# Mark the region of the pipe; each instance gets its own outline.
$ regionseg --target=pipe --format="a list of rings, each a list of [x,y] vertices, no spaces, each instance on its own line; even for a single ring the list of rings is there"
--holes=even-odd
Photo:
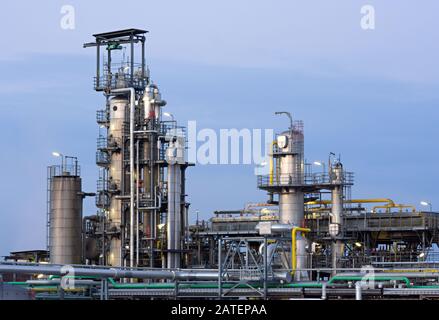
[[[284,114],[289,118],[290,122],[290,129],[292,132],[293,126],[293,120],[290,112],[283,111],[279,111],[274,113],[276,114],[274,115],[279,115]]]
[[[399,208],[401,213],[403,208],[411,208],[413,213],[414,213],[417,211],[416,207],[412,206],[413,205],[397,204],[386,204],[388,205],[374,206],[372,209],[372,213],[376,213],[376,210],[380,208],[385,209],[386,209],[386,213],[390,213],[390,209],[393,208]]]
[[[321,287],[322,289],[322,293],[321,298],[322,300],[326,300],[327,298],[327,285],[325,282],[324,285],[323,283]]]
[[[362,300],[362,294],[361,281],[360,283],[359,281],[355,283],[355,294],[356,300]]]
[[[214,271],[176,270],[142,270],[118,268],[97,268],[77,266],[77,267],[66,268],[62,265],[50,265],[8,264],[0,263],[0,273],[48,274],[46,275],[64,276],[68,275],[81,276],[89,276],[101,278],[127,278],[150,279],[183,280],[218,280],[218,271]],[[287,278],[284,274],[279,274],[280,279],[285,279]],[[223,274],[223,277],[229,278],[229,274]]]
[[[387,211],[388,213],[391,208],[411,208],[412,212],[416,212],[416,207],[415,207],[411,205],[401,204],[397,204],[392,200],[388,198],[373,198],[369,199],[360,199],[344,200],[344,203],[387,203],[386,205],[374,206],[372,210],[373,213],[376,213],[376,209],[381,208],[386,209],[386,213]],[[305,203],[305,205],[326,205],[331,204],[331,200],[319,200],[317,201],[310,201]]]
[[[93,268],[77,267],[65,268],[65,266],[59,265],[34,265],[6,264],[0,264],[0,273],[14,273],[37,274],[42,274],[63,276],[67,275],[82,276],[94,276],[104,278],[137,278],[160,279],[175,279],[176,275],[174,271],[150,270],[135,270],[119,268]]]
[[[134,175],[135,168],[134,167],[134,126],[135,104],[135,89],[131,87],[132,88],[126,88],[116,89],[112,90],[112,93],[130,93],[130,130],[129,134],[130,144],[129,148],[130,156],[130,268],[134,267],[134,214],[135,216],[134,207],[134,192],[135,188]]]
[[[271,232],[274,233],[290,232],[294,227],[294,226],[290,224],[276,223],[272,223],[271,226]],[[258,223],[255,228],[257,232],[258,231],[260,230],[260,224]]]
[[[297,231],[298,232],[306,233],[311,231],[309,228],[295,227],[294,226],[291,232],[292,241],[291,245],[292,247],[291,254],[291,258],[292,270],[291,275],[293,275],[294,276],[297,266],[296,238]]]
[[[274,171],[274,155],[273,157],[274,149],[274,145],[278,144],[277,143],[277,141],[275,139],[271,144],[271,152],[272,152],[270,157],[269,168],[269,185],[273,185]]]

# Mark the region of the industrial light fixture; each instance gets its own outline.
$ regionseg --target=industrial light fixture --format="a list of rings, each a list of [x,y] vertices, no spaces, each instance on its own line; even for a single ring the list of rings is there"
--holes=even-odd
[[[359,248],[363,246],[362,245],[360,242],[355,242],[355,246]]]
[[[172,114],[168,112],[164,112],[163,115],[167,117],[171,117],[172,121],[174,121],[174,117],[173,114]]]
[[[423,258],[425,255],[425,253],[423,252],[421,252],[418,257],[421,258]]]
[[[157,226],[160,231],[165,225],[166,224],[158,224]]]
[[[432,203],[428,201],[422,201],[419,203],[423,206],[429,206],[430,208],[430,212],[434,211],[432,209]]]
[[[313,164],[317,166],[321,166],[323,170],[323,173],[325,173],[325,163],[322,161],[314,161]]]
[[[61,157],[61,173],[64,172],[64,158],[65,158],[62,153],[55,151],[53,151],[52,154],[55,157]]]

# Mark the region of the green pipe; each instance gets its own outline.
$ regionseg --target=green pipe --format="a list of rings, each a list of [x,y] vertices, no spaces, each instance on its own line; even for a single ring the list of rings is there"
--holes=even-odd
[[[393,276],[372,276],[368,277],[358,276],[347,276],[339,275],[331,278],[327,283],[329,285],[333,284],[337,281],[359,281],[364,280],[387,281],[395,280],[404,282],[408,288],[412,288],[439,289],[439,285],[435,286],[415,286],[411,285],[410,281],[407,277]],[[154,283],[150,284],[138,283],[118,283],[112,278],[108,278],[108,280],[114,289],[175,289],[175,283]],[[316,282],[305,283],[292,283],[280,285],[272,284],[267,285],[270,288],[321,288],[323,284]],[[214,289],[218,288],[218,284],[209,284],[198,283],[194,284],[179,284],[179,288],[186,289]],[[231,284],[223,284],[223,288],[230,288],[234,287],[239,288],[245,288],[249,286],[240,283],[238,286]],[[99,279],[98,277],[92,276],[66,276],[70,278],[95,279]],[[16,285],[27,285],[27,282],[6,282],[7,284]],[[58,286],[41,286],[35,285],[41,288],[53,288]],[[54,276],[50,275],[48,279],[61,278],[58,276]]]
[[[323,284],[321,283],[315,283],[312,282],[308,283],[292,283],[284,285],[280,286],[282,287],[293,288],[321,288]]]
[[[5,284],[14,285],[27,285],[27,283],[25,282],[14,281],[12,282],[4,282]]]
[[[115,289],[142,289],[175,289],[175,283],[165,283],[143,284],[139,283],[121,284],[117,283],[114,279],[110,278],[108,280]],[[269,285],[268,287],[274,288],[279,287],[293,288],[316,287],[322,287],[322,283],[290,283],[292,284],[280,285]],[[180,284],[178,288],[201,289],[215,289],[219,287],[216,283],[214,284]],[[249,287],[244,284],[240,284],[236,286],[232,284],[224,284],[223,287],[226,288],[230,288],[235,287],[240,288],[244,288]]]

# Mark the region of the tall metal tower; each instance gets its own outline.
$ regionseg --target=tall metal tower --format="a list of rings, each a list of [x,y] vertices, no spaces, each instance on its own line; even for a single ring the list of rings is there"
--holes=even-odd
[[[145,35],[148,31],[137,29],[127,29],[118,31],[94,34],[95,41],[84,45],[84,47],[96,47],[96,75],[94,79],[94,90],[103,92],[106,99],[105,108],[97,111],[97,121],[100,126],[100,132],[97,144],[96,163],[101,168],[97,185],[96,205],[100,210],[99,228],[95,235],[100,237],[101,264],[116,266],[180,267],[182,259],[182,242],[185,237],[189,204],[185,200],[184,175],[188,164],[185,159],[186,139],[185,128],[177,126],[176,121],[162,121],[162,109],[167,103],[162,99],[158,86],[151,81],[145,60]]]

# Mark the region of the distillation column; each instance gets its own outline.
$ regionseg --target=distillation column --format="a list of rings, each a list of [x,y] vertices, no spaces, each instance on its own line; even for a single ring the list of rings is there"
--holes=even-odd
[[[109,265],[114,266],[123,266],[122,259],[122,236],[121,232],[122,218],[122,200],[114,195],[121,192],[121,183],[123,180],[123,154],[120,149],[123,143],[125,117],[127,108],[129,101],[126,96],[121,95],[113,97],[110,101],[108,139],[108,148],[112,149],[108,174],[108,189],[111,196],[108,215],[108,220],[107,233],[110,237],[109,244],[108,256],[106,260]]]
[[[333,188],[331,192],[332,203],[331,216],[331,223],[329,227],[330,236],[331,236],[333,240],[331,249],[332,253],[332,264],[333,272],[335,275],[339,262],[340,258],[343,254],[344,248],[344,244],[340,237],[342,234],[343,224],[343,220],[342,216],[343,212],[343,168],[342,164],[338,162],[331,169],[331,181],[333,185]]]
[[[184,154],[185,146],[185,142],[184,137],[176,136],[172,136],[166,155],[168,166],[168,201],[167,224],[167,268],[180,268],[181,264],[182,237],[182,233],[185,227],[182,223],[185,219],[183,217],[186,213],[181,209],[185,207],[182,199],[184,199],[183,189],[183,181],[182,181],[184,166],[185,158]]]
[[[303,227],[304,221],[304,195],[303,191],[304,179],[304,143],[303,126],[301,122],[296,122],[289,130],[284,132],[278,136],[277,143],[279,151],[277,155],[280,158],[278,163],[278,176],[279,184],[284,186],[279,193],[279,222],[283,224],[287,224],[299,227]],[[300,234],[298,234],[296,243],[297,261],[296,270],[298,270],[295,275],[296,280],[303,280],[307,278],[307,271],[299,271],[307,268],[306,239]]]
[[[302,186],[304,179],[304,162],[303,158],[304,150],[303,132],[293,130],[287,131],[278,137],[278,145],[280,150],[279,173],[280,183],[282,184]],[[285,187],[281,192],[279,196],[279,217],[280,223],[288,224],[292,224],[296,226],[302,226],[304,217],[304,198],[303,193],[300,187],[296,188],[292,187]]]
[[[170,141],[168,132],[170,127],[161,118],[161,108],[166,105],[157,86],[151,81],[145,58],[145,38],[146,30],[134,29],[126,29],[92,35],[96,38],[93,42],[85,43],[83,47],[96,47],[96,75],[94,79],[94,87],[96,91],[103,92],[107,100],[106,110],[98,110],[97,122],[108,131],[99,138],[96,162],[101,167],[96,204],[100,211],[100,229],[93,235],[101,240],[98,244],[102,253],[102,263],[113,266],[125,266],[128,258],[130,266],[147,266],[154,267],[167,265],[166,256],[167,245],[172,246],[173,254],[170,265],[179,267],[181,259],[181,233],[176,230],[184,230],[185,220],[182,216],[186,204],[184,200],[184,171],[188,164],[174,159],[166,175],[167,162],[165,158],[165,151],[170,143],[177,144],[177,159],[180,155],[179,138]],[[168,245],[165,236],[161,231],[166,224],[165,215],[169,210],[173,219],[170,224],[174,231],[171,236],[172,240]],[[175,198],[168,211],[166,198],[171,187],[171,197]],[[106,58],[102,59],[102,47],[106,52]],[[135,59],[136,52],[142,52],[139,58]],[[134,50],[140,44],[142,50]],[[124,49],[129,53],[126,57]]]
[[[161,199],[162,195],[160,185],[160,168],[157,163],[159,159],[159,134],[161,131],[160,125],[161,107],[166,106],[166,101],[162,99],[158,87],[154,84],[149,84],[146,88],[142,99],[143,105],[143,112],[145,120],[145,135],[137,139],[142,139],[143,149],[143,162],[140,166],[142,171],[137,174],[142,180],[142,186],[141,191],[142,203],[147,204],[144,207],[140,206],[141,214],[143,225],[143,235],[148,247],[149,266],[154,268],[154,254],[157,238],[157,227],[160,222],[160,213]]]

